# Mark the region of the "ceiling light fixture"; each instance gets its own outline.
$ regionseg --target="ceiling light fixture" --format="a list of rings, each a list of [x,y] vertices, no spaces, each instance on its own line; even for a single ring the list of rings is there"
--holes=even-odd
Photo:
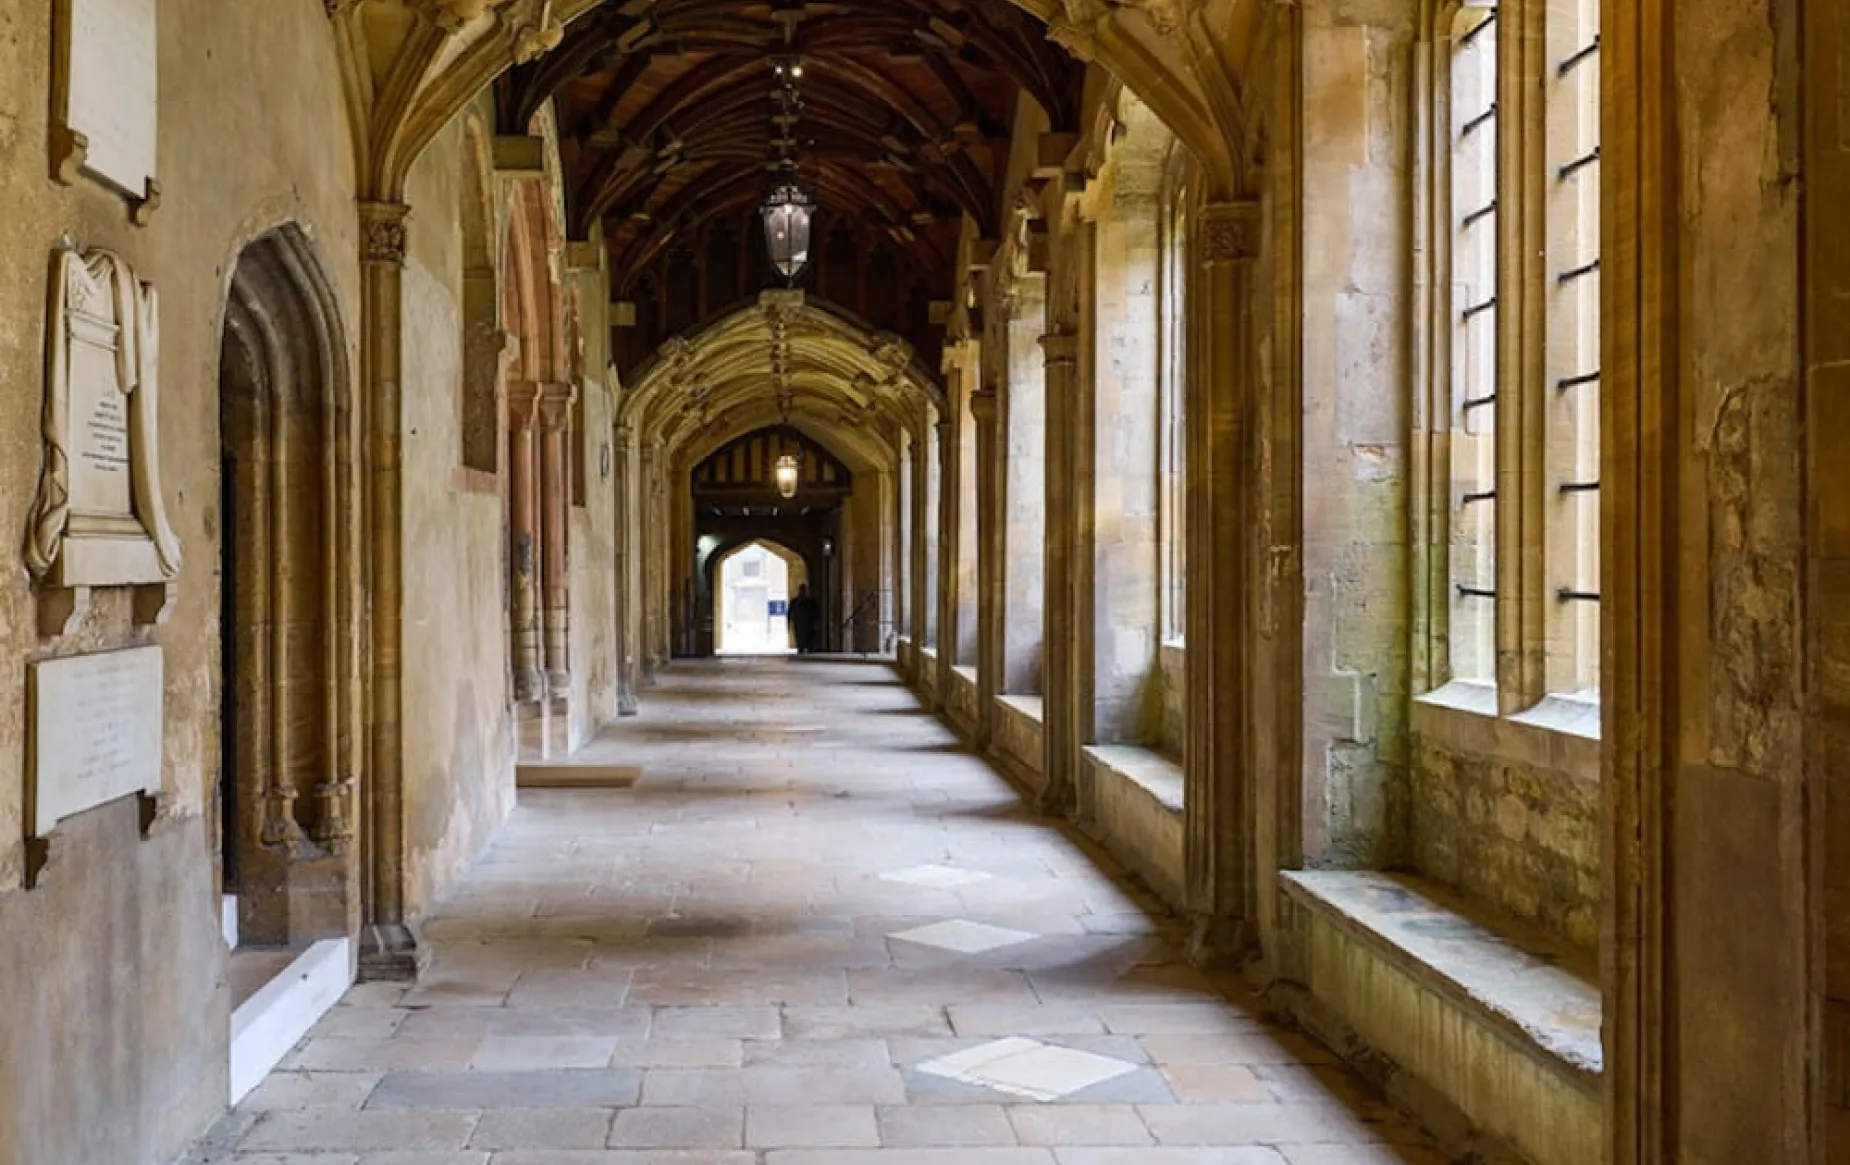
[[[794,128],[802,107],[795,82],[803,76],[803,66],[797,58],[775,60],[774,69],[780,84],[778,95],[781,110],[773,120],[785,130],[776,140],[780,156],[777,168],[779,177],[760,208],[771,266],[792,286],[808,265],[810,257],[811,227],[814,202],[797,182],[797,166],[792,152],[798,141]]]
[[[777,491],[781,497],[788,499],[793,498],[798,490],[800,471],[798,459],[793,455],[786,453],[778,458],[775,467],[775,480]]]

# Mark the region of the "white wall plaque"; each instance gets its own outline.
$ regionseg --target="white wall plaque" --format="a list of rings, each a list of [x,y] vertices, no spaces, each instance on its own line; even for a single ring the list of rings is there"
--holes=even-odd
[[[158,645],[50,660],[29,664],[30,737],[27,806],[31,828],[41,837],[52,832],[63,818],[137,792],[156,794],[160,791],[163,731],[163,659]]]
[[[63,588],[170,583],[181,565],[178,542],[166,519],[159,477],[158,436],[158,305],[156,293],[118,255],[101,249],[82,252],[68,242],[54,254],[49,312],[48,380],[42,424],[44,459],[23,553],[29,570],[42,584]]]
[[[73,183],[79,169],[96,177],[138,203],[138,222],[157,200],[156,161],[158,83],[156,21],[157,0],[58,0],[58,64],[54,110],[54,169],[61,181]]]

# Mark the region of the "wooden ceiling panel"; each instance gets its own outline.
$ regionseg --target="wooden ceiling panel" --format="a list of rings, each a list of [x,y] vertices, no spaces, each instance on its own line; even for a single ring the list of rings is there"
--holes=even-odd
[[[1074,123],[1083,70],[1012,6],[947,0],[858,0],[834,3],[797,0],[629,0],[576,23],[558,49],[505,77],[498,94],[504,126],[520,127],[549,99],[555,101],[562,135],[575,145],[568,205],[578,231],[602,220],[615,271],[640,267],[717,216],[732,215],[763,197],[782,155],[794,158],[799,180],[831,219],[852,218],[889,235],[930,270],[949,266],[943,226],[968,213],[986,234],[993,230],[1010,120],[1022,92],[1042,105],[1056,129]],[[781,121],[779,62],[801,64],[795,123]]]

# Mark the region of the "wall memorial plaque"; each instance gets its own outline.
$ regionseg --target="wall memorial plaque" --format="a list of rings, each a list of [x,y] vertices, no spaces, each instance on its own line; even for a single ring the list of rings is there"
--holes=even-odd
[[[74,184],[80,172],[89,174],[126,196],[135,208],[135,221],[143,223],[159,202],[156,162],[158,77],[156,23],[157,0],[58,0],[52,143],[54,175],[65,184]]]
[[[35,883],[46,854],[46,838],[67,817],[126,796],[144,794],[143,828],[148,825],[147,799],[160,792],[163,736],[163,657],[158,645],[54,659],[28,665],[29,730],[26,820],[33,837],[29,840],[28,885]]]
[[[178,542],[166,519],[159,481],[157,406],[158,335],[156,294],[118,255],[102,250],[81,251],[67,243],[53,254],[48,335],[48,383],[42,420],[43,458],[38,494],[29,520],[24,556],[29,571],[42,585],[59,588],[170,583],[181,565]]]

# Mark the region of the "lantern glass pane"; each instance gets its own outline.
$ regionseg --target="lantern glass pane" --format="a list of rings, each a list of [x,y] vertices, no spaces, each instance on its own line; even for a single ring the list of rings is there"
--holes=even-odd
[[[787,278],[793,278],[805,268],[809,260],[811,206],[806,195],[798,187],[786,186],[774,190],[762,207],[767,247],[772,265]]]

